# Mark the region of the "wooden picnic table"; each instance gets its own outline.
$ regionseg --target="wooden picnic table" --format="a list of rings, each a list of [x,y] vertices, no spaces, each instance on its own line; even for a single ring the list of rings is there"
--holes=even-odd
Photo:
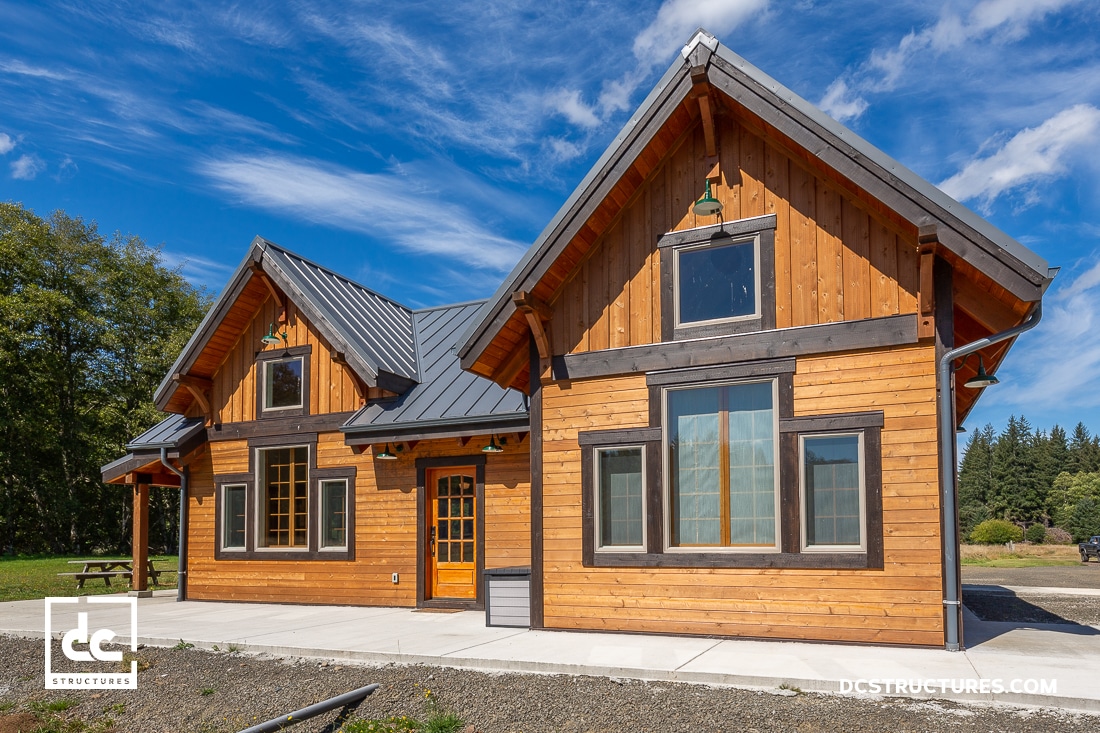
[[[68,561],[69,564],[82,565],[83,569],[78,572],[58,573],[59,576],[72,576],[76,578],[78,583],[78,588],[83,588],[85,580],[97,578],[102,578],[105,582],[106,586],[111,587],[111,577],[126,577],[129,581],[132,577],[132,559],[108,559],[96,558],[98,559],[72,560]],[[153,585],[159,585],[159,574],[166,572],[173,572],[163,569],[157,569],[152,558],[147,563],[148,575]]]

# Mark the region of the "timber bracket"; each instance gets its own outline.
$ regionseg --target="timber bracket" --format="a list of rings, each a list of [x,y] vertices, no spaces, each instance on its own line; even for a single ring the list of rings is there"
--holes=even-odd
[[[935,338],[935,287],[934,268],[937,251],[939,247],[937,230],[935,225],[924,225],[919,228],[918,237],[919,276],[918,313],[918,338],[922,340]]]
[[[514,305],[525,317],[536,343],[540,359],[551,359],[551,350],[549,334],[549,325],[553,312],[547,305],[527,291],[520,290],[513,293],[512,298]]]
[[[172,381],[189,392],[201,409],[208,427],[214,424],[215,418],[210,397],[212,386],[212,380],[208,379],[179,373],[174,373],[172,377]]]
[[[286,311],[286,299],[282,292],[275,284],[263,269],[261,263],[253,263],[249,267],[254,276],[258,277],[267,288],[277,308],[277,322],[281,324],[286,322],[287,318]]]

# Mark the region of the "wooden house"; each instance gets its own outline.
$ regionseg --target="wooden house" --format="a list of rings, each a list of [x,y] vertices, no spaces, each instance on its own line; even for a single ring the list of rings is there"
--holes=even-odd
[[[998,367],[1016,335],[1035,323],[1052,273],[1044,261],[700,31],[489,301],[414,311],[259,238],[157,392],[157,405],[173,416],[134,441],[127,456],[104,468],[105,480],[135,486],[135,554],[144,551],[142,503],[150,485],[184,486],[187,598],[379,605],[481,605],[487,569],[529,565],[531,627],[959,646],[954,432],[981,392],[963,383]]]
[[[980,366],[995,371],[1017,332],[1037,322],[1040,299],[1052,276],[1045,262],[700,30],[461,338],[462,367],[528,394],[531,401],[532,623],[534,627],[958,646],[959,601],[954,508],[941,500],[941,471],[953,499],[954,433],[981,391],[964,387]],[[982,341],[981,359],[951,359],[953,348]],[[937,406],[937,391],[945,391],[947,409]],[[948,379],[936,376],[944,357]]]

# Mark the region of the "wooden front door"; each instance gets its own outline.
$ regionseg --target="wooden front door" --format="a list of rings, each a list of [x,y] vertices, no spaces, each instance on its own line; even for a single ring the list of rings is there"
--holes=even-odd
[[[475,482],[475,467],[436,469],[428,473],[428,523],[429,533],[428,542],[429,556],[426,564],[428,575],[426,586],[430,591],[430,598],[476,599],[476,572],[477,556]]]

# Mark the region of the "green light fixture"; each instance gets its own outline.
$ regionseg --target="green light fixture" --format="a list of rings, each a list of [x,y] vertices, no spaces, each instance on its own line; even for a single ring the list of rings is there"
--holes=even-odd
[[[965,383],[966,388],[979,389],[998,384],[999,380],[995,376],[987,374],[984,368],[984,362],[981,356],[979,356],[979,365],[977,374]]]
[[[499,445],[498,445],[495,439],[495,435],[491,436],[491,440],[489,444],[485,445],[481,450],[485,453],[501,453],[505,450]],[[502,438],[502,443],[504,442]]]
[[[706,185],[705,193],[703,197],[696,201],[693,207],[693,212],[698,216],[708,216],[720,214],[723,208],[722,203],[712,196],[711,183],[708,178]]]
[[[967,432],[967,430],[964,426],[960,425],[956,427],[956,433],[960,433],[959,434]]]
[[[286,344],[288,339],[287,333],[284,331],[278,334],[275,333],[275,324],[273,321],[270,325],[268,334],[261,339],[265,345],[272,345],[276,346],[280,344]]]
[[[392,452],[390,444],[387,443],[381,452],[375,452],[374,457],[379,460],[396,460],[397,456]]]

